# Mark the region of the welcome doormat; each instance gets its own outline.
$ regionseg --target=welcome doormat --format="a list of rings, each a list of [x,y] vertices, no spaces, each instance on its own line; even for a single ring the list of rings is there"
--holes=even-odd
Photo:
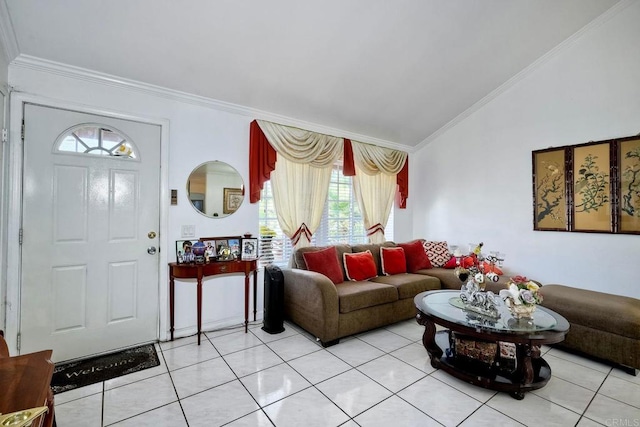
[[[51,385],[54,394],[63,392],[128,374],[156,366],[160,364],[154,345],[148,344],[108,354],[56,365],[54,369]]]

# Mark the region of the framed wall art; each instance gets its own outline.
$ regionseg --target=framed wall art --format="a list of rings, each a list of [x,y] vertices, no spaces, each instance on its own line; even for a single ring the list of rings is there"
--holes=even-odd
[[[567,187],[565,165],[567,159],[566,148],[551,149],[534,152],[533,158],[534,214],[534,230],[569,231],[569,221]]]
[[[223,188],[223,214],[229,214],[233,213],[239,208],[242,203],[244,196],[243,192],[241,188]]]
[[[619,191],[617,195],[618,207],[617,213],[618,215],[618,232],[623,233],[636,234],[640,234],[640,137],[633,137],[619,141],[617,154],[619,160],[618,177],[620,185],[618,186]]]
[[[533,177],[533,202],[534,230],[545,231],[597,232],[601,233],[640,234],[640,135],[635,136],[532,151]]]
[[[611,163],[611,142],[603,142],[584,145],[574,147],[572,157],[573,161],[572,174],[573,198],[572,209],[574,217],[572,231],[588,231],[613,232],[613,221],[611,205],[612,197],[611,192],[612,186]]]

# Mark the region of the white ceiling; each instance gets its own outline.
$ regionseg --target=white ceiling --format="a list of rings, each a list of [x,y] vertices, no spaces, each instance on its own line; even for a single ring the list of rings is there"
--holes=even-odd
[[[20,53],[245,106],[402,145],[415,146],[616,4],[618,0],[335,0],[316,1],[282,0],[5,0]]]

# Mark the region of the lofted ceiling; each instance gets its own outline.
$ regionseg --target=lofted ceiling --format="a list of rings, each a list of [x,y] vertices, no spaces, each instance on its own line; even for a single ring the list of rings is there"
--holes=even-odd
[[[616,4],[618,0],[332,0],[321,1],[265,0],[4,0],[19,53],[256,109],[400,145],[417,146],[419,144]]]

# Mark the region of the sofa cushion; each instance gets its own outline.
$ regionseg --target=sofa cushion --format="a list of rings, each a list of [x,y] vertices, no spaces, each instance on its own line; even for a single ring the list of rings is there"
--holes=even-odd
[[[390,275],[406,273],[407,269],[406,259],[404,249],[401,247],[380,247],[380,254],[382,270],[383,275]]]
[[[372,253],[368,250],[364,252],[348,253],[343,253],[345,271],[348,280],[355,281],[367,280],[377,276],[377,269],[375,265]]]
[[[325,249],[314,251],[303,252],[303,258],[309,270],[323,274],[329,278],[334,284],[338,284],[344,282],[344,278],[340,264],[338,261],[336,248],[332,246]]]
[[[377,275],[383,275],[381,264],[380,253],[380,247],[396,247],[396,243],[388,241],[387,242],[375,244],[357,244],[352,246],[352,253],[360,252],[364,252],[369,250],[372,254],[374,261],[376,267]]]
[[[449,250],[448,245],[446,241],[424,241],[424,249],[433,267],[440,267],[444,266],[451,257]]]
[[[432,268],[432,265],[425,251],[421,240],[415,240],[410,242],[397,244],[404,249],[407,262],[407,271],[410,273],[414,273],[419,270]]]
[[[419,293],[430,290],[435,290],[441,288],[440,280],[437,278],[420,274],[415,274],[407,273],[405,274],[398,274],[390,276],[380,276],[371,280],[372,282],[388,284],[394,286],[397,290],[399,299],[414,298]]]
[[[336,287],[339,300],[339,309],[340,313],[345,313],[378,305],[390,303],[398,300],[398,293],[395,287],[381,283],[377,283],[370,281],[350,281]]]

